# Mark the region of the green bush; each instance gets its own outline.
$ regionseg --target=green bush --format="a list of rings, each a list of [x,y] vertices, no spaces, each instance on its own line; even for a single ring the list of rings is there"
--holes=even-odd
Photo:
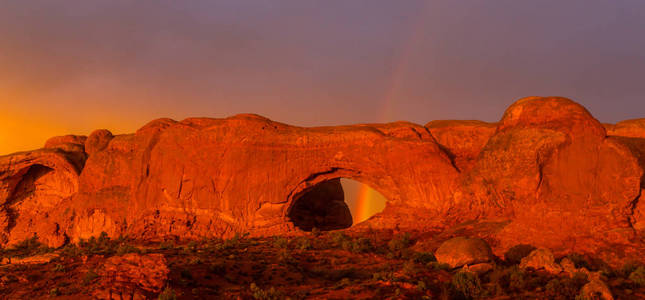
[[[592,270],[592,267],[586,257],[578,253],[571,253],[566,256],[566,257],[571,260],[574,264],[576,268],[580,268],[584,267],[588,270]]]
[[[588,281],[586,275],[581,273],[577,273],[571,278],[558,278],[550,280],[546,285],[545,290],[547,296],[551,299],[574,299],[578,295],[580,290]]]
[[[64,272],[66,271],[65,267],[61,264],[56,264],[52,270],[52,271],[57,272]]]
[[[351,286],[352,284],[351,280],[348,278],[342,278],[341,280],[337,282],[334,286],[334,289],[340,289],[344,288],[348,286]]]
[[[286,249],[288,245],[288,241],[286,238],[282,237],[274,237],[273,242],[274,247],[284,249]]]
[[[312,249],[312,245],[309,239],[305,238],[299,238],[297,242],[297,248],[301,250],[307,250]]]
[[[464,272],[460,271],[455,274],[452,279],[451,284],[453,290],[458,298],[473,299],[479,297],[482,293],[482,289],[480,280],[476,274],[471,272]]]
[[[97,273],[92,269],[90,269],[84,276],[82,280],[83,285],[86,286],[90,284],[92,282],[99,277]]]
[[[253,299],[260,300],[281,300],[285,298],[285,297],[282,293],[278,291],[273,287],[267,290],[264,290],[258,287],[255,283],[251,283],[250,288],[250,289]]]
[[[436,258],[433,253],[429,252],[414,252],[412,260],[416,263],[423,264],[425,265],[431,262],[435,262]]]
[[[409,233],[403,233],[405,234],[400,234],[398,235],[388,242],[388,248],[392,251],[401,251],[411,246],[412,242],[411,238]]]
[[[344,232],[340,231],[336,231],[331,234],[331,238],[334,244],[335,244],[338,246],[342,246],[343,242],[349,239],[349,238]]]
[[[519,264],[521,261],[521,259],[529,255],[532,251],[536,249],[534,246],[526,244],[520,244],[510,248],[504,255],[504,258],[507,263],[512,264]]]
[[[313,227],[311,231],[311,234],[316,237],[320,236],[321,235],[321,231],[317,227]]]
[[[641,287],[645,287],[645,267],[643,266],[638,266],[634,271],[633,270],[629,276],[629,279],[635,283],[637,285]]]
[[[440,263],[436,261],[435,261],[428,263],[426,266],[431,269],[436,270],[443,270],[448,271],[452,269],[451,266],[445,263]]]
[[[643,266],[640,262],[636,261],[627,261],[622,267],[620,271],[620,275],[625,278],[628,278],[631,274],[633,272],[638,268]]]
[[[403,265],[402,271],[409,276],[413,276],[417,274],[420,270],[419,269],[415,263],[411,261],[406,261]]]
[[[176,300],[177,298],[175,291],[171,288],[169,287],[167,287],[159,294],[158,299],[159,300]]]
[[[0,257],[23,257],[36,255],[50,252],[54,250],[53,248],[50,248],[40,243],[37,236],[33,236],[32,238],[28,238],[14,245],[7,249],[0,249]]]
[[[159,244],[158,249],[163,250],[171,250],[175,248],[176,247],[174,241],[170,240],[167,240],[163,241]]]
[[[374,248],[370,239],[366,238],[362,238],[354,239],[349,238],[342,241],[341,246],[344,250],[349,251],[355,253],[363,253],[372,251]]]
[[[377,281],[393,282],[397,281],[397,279],[392,271],[382,271],[380,272],[373,273],[372,278],[372,280]]]
[[[522,291],[526,289],[527,287],[527,274],[516,266],[514,266],[508,269],[508,285],[509,289],[517,291]]]

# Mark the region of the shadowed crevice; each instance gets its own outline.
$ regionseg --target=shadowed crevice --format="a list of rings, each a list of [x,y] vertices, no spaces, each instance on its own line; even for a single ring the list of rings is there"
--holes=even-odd
[[[353,223],[351,213],[347,205],[344,200],[344,192],[339,178],[325,181],[315,185],[302,193],[300,197],[296,198],[288,216],[295,226],[304,231],[310,231],[314,228],[324,231],[342,229],[351,227]]]

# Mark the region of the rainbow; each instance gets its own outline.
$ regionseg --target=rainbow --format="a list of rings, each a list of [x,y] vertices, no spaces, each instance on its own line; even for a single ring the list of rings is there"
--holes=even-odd
[[[426,1],[419,11],[419,13],[410,24],[409,36],[405,37],[402,46],[396,54],[393,60],[394,66],[390,76],[390,83],[384,92],[381,113],[381,122],[390,122],[392,118],[393,105],[397,96],[402,88],[402,84],[405,79],[405,75],[411,67],[410,58],[418,45],[426,26],[425,22],[430,9],[431,1]],[[353,217],[354,224],[364,221],[373,215],[383,210],[385,206],[385,197],[367,185],[360,182],[359,190]]]
[[[353,216],[353,220],[354,224],[356,224],[366,220],[373,215],[383,210],[385,206],[385,198],[378,192],[365,184],[361,183],[358,194],[356,203],[355,212]]]

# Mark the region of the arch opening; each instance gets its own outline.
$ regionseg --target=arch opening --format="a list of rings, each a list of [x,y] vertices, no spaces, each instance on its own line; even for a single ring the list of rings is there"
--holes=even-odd
[[[322,231],[345,229],[364,221],[374,215],[381,212],[385,207],[386,198],[378,192],[367,185],[357,181],[345,178],[336,178],[324,181],[308,188],[295,197],[292,205],[288,213],[288,218],[299,230],[310,231],[316,228]]]

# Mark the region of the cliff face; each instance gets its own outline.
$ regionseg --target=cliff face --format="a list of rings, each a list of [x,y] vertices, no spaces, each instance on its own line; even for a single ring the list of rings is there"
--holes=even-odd
[[[531,97],[519,100],[509,108],[498,123],[471,121],[433,121],[424,126],[404,122],[345,126],[305,128],[286,125],[255,115],[239,115],[224,119],[195,118],[179,122],[167,119],[154,120],[133,134],[113,136],[108,130],[99,130],[86,137],[69,136],[52,138],[43,149],[0,157],[0,243],[11,244],[35,234],[52,246],[106,232],[111,236],[126,235],[137,238],[228,236],[238,232],[249,232],[255,235],[279,234],[313,227],[342,228],[351,225],[351,217],[338,194],[337,178],[350,178],[366,183],[388,198],[385,211],[365,222],[373,227],[422,230],[444,228],[465,222],[493,222],[500,225],[488,233],[500,250],[521,242],[556,248],[571,244],[584,245],[591,251],[612,243],[636,245],[644,222],[643,201],[638,200],[645,185],[642,174],[645,163],[645,131],[642,119],[603,126],[583,107],[567,99]]]

